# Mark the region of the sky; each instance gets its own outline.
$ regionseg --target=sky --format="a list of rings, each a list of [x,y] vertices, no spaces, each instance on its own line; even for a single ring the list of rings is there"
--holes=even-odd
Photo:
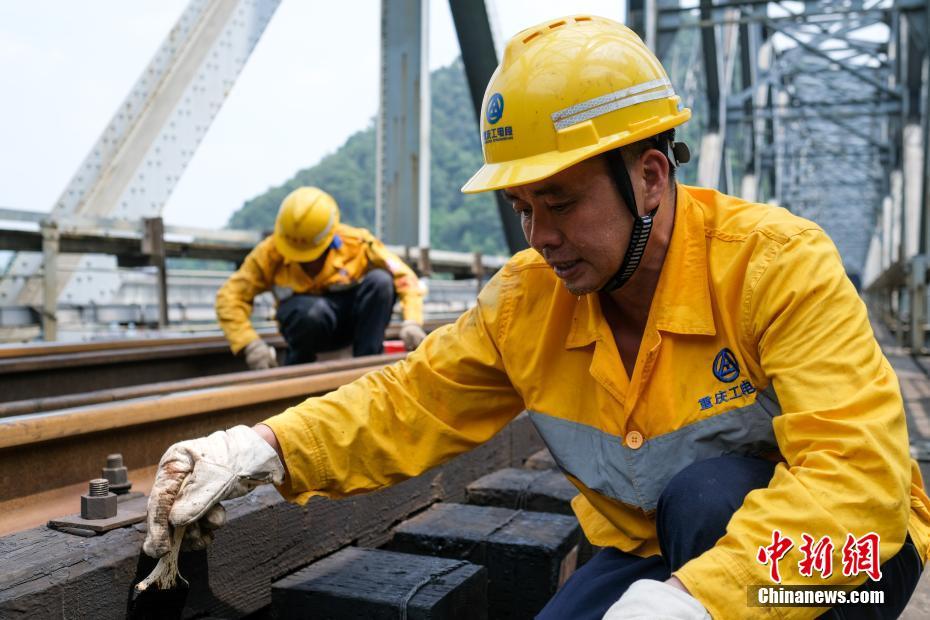
[[[163,210],[166,224],[220,229],[245,201],[282,182],[336,150],[350,135],[368,126],[377,111],[379,94],[380,0],[346,0],[342,2],[283,0]],[[0,0],[0,208],[49,211],[187,4],[187,0],[97,0],[82,2],[63,0]],[[493,26],[502,42],[520,30],[547,19],[573,13],[592,13],[621,20],[624,0],[487,0]],[[434,69],[449,64],[460,54],[447,0],[430,0],[429,65]]]

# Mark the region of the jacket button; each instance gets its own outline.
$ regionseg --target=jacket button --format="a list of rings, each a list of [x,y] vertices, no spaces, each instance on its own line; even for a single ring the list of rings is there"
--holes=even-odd
[[[626,436],[625,441],[626,446],[630,448],[635,450],[641,447],[644,440],[643,435],[639,432],[634,430],[629,432]]]

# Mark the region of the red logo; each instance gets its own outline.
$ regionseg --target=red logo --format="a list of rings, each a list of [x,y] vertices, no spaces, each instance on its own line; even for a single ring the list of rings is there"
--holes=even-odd
[[[833,570],[833,557],[832,557],[834,546],[829,536],[825,536],[814,544],[814,538],[805,533],[802,536],[804,543],[799,548],[805,557],[799,563],[799,571],[802,576],[812,577],[813,570],[817,570],[824,579],[831,577]]]
[[[842,549],[842,571],[844,576],[854,576],[865,572],[873,581],[880,581],[881,575],[879,547],[880,539],[878,533],[870,532],[857,539],[853,534],[848,534]],[[798,563],[800,575],[811,578],[816,570],[824,580],[833,574],[833,560],[834,544],[828,535],[817,540],[811,535],[802,533],[803,544],[798,548],[804,557]],[[770,565],[770,578],[775,583],[782,583],[778,568],[778,563],[794,545],[792,539],[784,535],[777,529],[772,532],[772,545],[759,547],[756,560],[763,565]]]
[[[778,563],[793,545],[793,541],[787,537],[783,537],[780,530],[773,530],[773,541],[771,545],[759,548],[757,556],[757,560],[764,565],[770,563],[770,575],[773,582],[780,583],[781,579],[778,569]]]
[[[848,534],[842,550],[843,560],[843,575],[852,576],[864,572],[875,581],[881,580],[881,571],[879,557],[879,545],[880,539],[878,534],[871,532],[857,539],[852,534]]]

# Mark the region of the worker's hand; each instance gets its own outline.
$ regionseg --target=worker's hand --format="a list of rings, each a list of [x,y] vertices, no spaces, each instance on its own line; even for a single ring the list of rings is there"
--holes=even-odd
[[[271,483],[279,484],[284,480],[285,471],[276,451],[254,430],[246,426],[237,426],[225,431],[218,431],[206,437],[176,443],[167,450],[160,461],[148,502],[148,531],[143,546],[144,553],[157,558],[167,553],[171,545],[171,528],[186,526],[184,543],[190,548],[202,548],[212,540],[212,530],[225,522],[225,513],[219,501],[244,495],[260,484]]]
[[[405,348],[409,351],[415,350],[425,338],[426,334],[422,326],[415,321],[409,320],[405,320],[402,325],[400,332],[400,339],[404,342]]]
[[[257,338],[249,343],[243,350],[246,363],[251,370],[262,370],[278,366],[275,350],[273,347],[265,343],[261,338]]]
[[[611,606],[603,616],[603,620],[710,620],[710,616],[700,602],[682,589],[661,581],[642,579],[633,583],[618,601]]]

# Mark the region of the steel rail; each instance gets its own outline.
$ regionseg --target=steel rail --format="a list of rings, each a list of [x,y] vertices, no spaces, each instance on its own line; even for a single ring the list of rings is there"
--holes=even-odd
[[[111,431],[137,425],[166,421],[295,397],[306,396],[330,391],[384,365],[380,363],[347,369],[253,384],[223,386],[184,391],[111,403],[8,417],[0,420],[0,449],[24,446],[68,437],[72,438],[100,431]]]
[[[12,357],[0,360],[0,377],[4,374],[37,371],[48,371],[54,368],[86,367],[90,365],[110,365],[143,360],[151,360],[169,358],[187,358],[191,356],[222,354],[229,352],[229,346],[224,340],[214,342],[197,342],[184,344],[154,345],[131,348],[103,349],[41,355],[30,355],[22,358]],[[283,344],[283,340],[279,337],[268,341],[272,345]]]
[[[23,345],[0,345],[0,362],[9,359],[23,360],[34,357],[42,357],[44,362],[52,361],[67,354],[82,354],[99,352],[110,353],[126,350],[156,350],[161,347],[178,347],[190,345],[201,345],[205,346],[218,345],[228,348],[228,342],[223,334],[206,335],[128,339],[119,339],[74,343],[49,342],[45,343],[31,343]],[[284,341],[277,332],[258,332],[269,343],[275,345],[283,345]],[[392,322],[387,329],[385,335],[389,340],[399,337],[400,325]],[[424,326],[427,331],[448,323],[448,320],[427,320]]]
[[[0,359],[17,358],[23,358],[35,356],[45,356],[98,351],[114,351],[118,350],[196,344],[222,344],[226,342],[225,337],[221,334],[205,335],[149,338],[145,337],[134,339],[129,338],[67,343],[55,342],[32,343],[21,345],[0,345]],[[269,338],[279,337],[273,332],[260,333],[263,337]]]
[[[107,347],[102,343],[71,344],[62,346],[26,346],[21,356],[0,358],[0,403],[59,398],[86,392],[127,389],[134,386],[161,382],[180,381],[245,371],[247,367],[241,355],[233,356],[223,336],[139,340],[139,346],[130,346],[120,340],[115,347]],[[264,334],[265,341],[283,351],[286,345],[278,334]],[[449,319],[427,321],[424,327],[428,332],[447,323]],[[388,326],[386,339],[397,339],[401,325]],[[12,411],[3,415],[20,414],[29,411],[29,406],[22,402]],[[57,408],[90,404],[79,401],[72,403],[66,400],[50,406]],[[98,398],[88,402],[99,402]]]
[[[387,364],[402,359],[405,354],[387,354],[288,366],[264,370],[239,372],[148,384],[47,397],[33,398],[0,403],[0,418],[72,408],[198,389],[221,387],[227,385],[260,383],[303,376],[309,376],[383,363]]]

